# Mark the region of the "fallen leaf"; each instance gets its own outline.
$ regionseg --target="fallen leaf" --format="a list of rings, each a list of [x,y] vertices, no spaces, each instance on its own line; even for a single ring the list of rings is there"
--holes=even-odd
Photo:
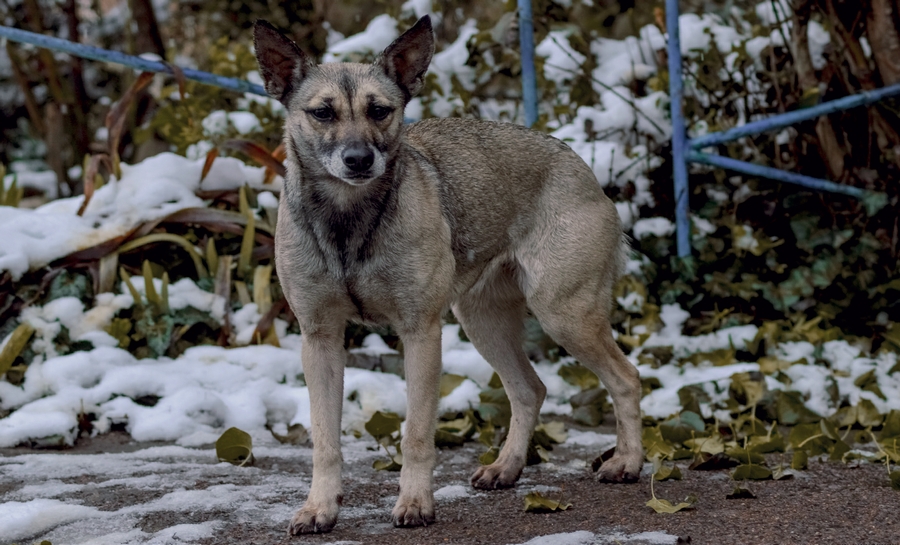
[[[548,513],[562,511],[569,509],[573,504],[544,497],[540,492],[530,492],[525,497],[525,511],[535,513]]]

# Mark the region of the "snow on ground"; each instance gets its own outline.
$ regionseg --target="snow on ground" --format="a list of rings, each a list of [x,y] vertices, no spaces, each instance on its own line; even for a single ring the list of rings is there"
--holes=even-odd
[[[206,206],[194,193],[199,190],[236,189],[244,185],[280,191],[281,178],[263,187],[264,169],[247,165],[235,158],[218,158],[206,178],[201,182],[204,159],[191,160],[171,153],[163,153],[147,159],[136,165],[122,165],[122,179],[111,181],[96,191],[82,216],[75,215],[85,198],[79,196],[52,201],[33,210],[5,207],[0,207],[0,273],[8,271],[18,280],[25,272],[47,264],[78,250],[85,249],[127,234],[144,222],[161,219],[175,212],[188,208]]]

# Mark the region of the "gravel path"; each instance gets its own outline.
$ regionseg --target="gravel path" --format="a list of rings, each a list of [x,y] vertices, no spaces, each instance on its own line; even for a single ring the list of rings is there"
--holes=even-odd
[[[436,478],[438,521],[434,526],[417,529],[393,529],[388,516],[396,498],[398,474],[374,471],[370,464],[380,455],[369,440],[345,440],[344,505],[336,529],[330,534],[289,539],[285,533],[288,520],[308,492],[312,450],[306,447],[264,446],[255,448],[256,464],[250,469],[216,463],[212,450],[132,443],[127,435],[114,433],[80,443],[76,448],[62,452],[35,451],[22,448],[0,450],[0,503],[8,502],[0,519],[0,544],[33,543],[49,539],[54,545],[156,543],[240,544],[351,543],[396,545],[441,543],[464,544],[518,544],[567,545],[607,543],[650,544],[677,543],[710,544],[888,544],[900,542],[900,494],[890,488],[884,467],[866,463],[851,465],[815,462],[791,480],[745,483],[757,499],[725,500],[734,487],[727,470],[708,472],[688,471],[682,463],[685,480],[655,483],[657,497],[679,501],[692,492],[700,497],[695,509],[674,514],[657,514],[643,504],[650,498],[648,465],[638,485],[597,484],[588,468],[599,447],[566,444],[553,450],[551,463],[527,468],[516,489],[492,492],[475,491],[466,483],[483,448],[475,443],[440,452]],[[525,493],[536,490],[573,503],[571,510],[550,514],[533,514],[523,511]],[[25,520],[29,507],[41,512],[26,521],[39,531],[24,535],[10,520]],[[599,443],[609,436],[597,435]]]

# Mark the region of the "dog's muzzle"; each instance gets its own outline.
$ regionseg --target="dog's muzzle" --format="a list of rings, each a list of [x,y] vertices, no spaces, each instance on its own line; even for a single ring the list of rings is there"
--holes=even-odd
[[[344,166],[352,172],[356,174],[366,174],[373,165],[375,158],[374,152],[366,144],[360,143],[350,145],[345,148],[341,155]]]

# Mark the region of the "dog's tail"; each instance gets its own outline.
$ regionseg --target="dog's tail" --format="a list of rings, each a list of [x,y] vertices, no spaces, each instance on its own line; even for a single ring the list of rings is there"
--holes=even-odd
[[[631,239],[624,231],[621,236],[619,247],[615,257],[616,261],[614,269],[616,272],[615,281],[617,281],[627,273],[628,265],[632,252]]]

